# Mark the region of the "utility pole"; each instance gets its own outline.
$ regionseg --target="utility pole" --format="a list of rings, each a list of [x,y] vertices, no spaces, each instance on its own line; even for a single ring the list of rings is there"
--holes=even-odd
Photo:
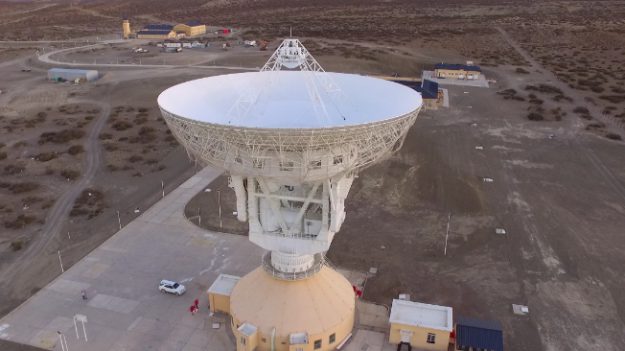
[[[56,251],[58,252],[58,256],[61,270],[62,273],[64,273],[64,269],[62,261],[61,256],[60,250]]]
[[[444,254],[446,257],[447,250],[449,233],[450,229],[450,225],[451,213],[448,214],[448,219],[446,233],[445,239]]]
[[[119,227],[119,230],[123,229],[122,228],[120,216],[120,214],[119,210],[116,211],[117,215]]]
[[[219,223],[221,229],[223,227],[222,220],[222,213],[221,202],[220,198],[221,198],[220,194],[220,190],[217,190],[218,196],[218,205]]]

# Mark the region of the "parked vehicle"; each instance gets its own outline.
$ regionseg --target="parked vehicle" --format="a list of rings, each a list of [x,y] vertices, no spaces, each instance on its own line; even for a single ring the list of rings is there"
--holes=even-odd
[[[184,285],[181,284],[174,281],[166,280],[161,280],[159,284],[159,288],[158,288],[160,292],[174,294],[179,296],[185,293],[186,289]]]

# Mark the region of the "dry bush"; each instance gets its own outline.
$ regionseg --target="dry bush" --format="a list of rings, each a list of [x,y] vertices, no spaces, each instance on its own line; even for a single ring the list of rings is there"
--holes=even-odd
[[[61,176],[65,179],[72,181],[76,179],[80,176],[80,172],[75,170],[62,170],[60,173]]]
[[[36,217],[22,214],[21,214],[17,216],[12,220],[6,220],[4,223],[5,228],[10,229],[20,229],[32,223],[36,220]]]
[[[19,174],[24,172],[25,168],[26,167],[20,164],[18,165],[12,165],[12,164],[4,167],[4,175],[14,175]]]
[[[3,160],[7,158],[8,157],[6,152],[2,151],[1,153],[0,151],[0,160]]]
[[[13,252],[18,251],[22,249],[24,245],[24,243],[22,240],[18,239],[13,241],[9,244]],[[5,228],[6,226],[6,221],[5,223]]]
[[[618,104],[622,102],[625,102],[625,95],[600,95],[599,98],[610,102],[616,104]]]
[[[532,121],[542,121],[544,120],[544,116],[542,114],[535,112],[530,112],[527,116],[528,119]]]
[[[84,152],[84,149],[82,145],[73,145],[68,148],[67,153],[71,155],[76,155]]]
[[[42,145],[48,142],[58,144],[63,144],[73,140],[79,139],[83,137],[85,133],[84,131],[77,129],[65,129],[58,132],[45,132],[41,134],[38,143]]]
[[[517,67],[515,70],[516,73],[521,74],[529,74],[530,72],[524,69],[525,68]]]
[[[605,134],[606,138],[613,140],[622,140],[622,138],[619,134],[613,133],[610,132],[610,133]]]
[[[53,159],[57,158],[58,154],[57,156],[56,152],[45,152],[34,156],[35,160],[42,162],[47,162]]]
[[[112,139],[112,134],[108,133],[102,133],[99,135],[99,139],[102,140],[108,140]]]
[[[133,126],[132,124],[126,121],[118,121],[114,123],[113,122],[112,128],[118,131],[123,131],[132,128]]]
[[[97,216],[103,211],[104,207],[104,195],[100,191],[90,188],[86,188],[76,200],[71,211],[70,212],[70,216],[74,217],[77,216],[87,216],[87,220]]]
[[[133,155],[126,160],[129,162],[134,163],[139,162],[143,160],[143,157],[139,155]]]
[[[33,191],[39,188],[41,186],[37,183],[31,182],[18,182],[20,183],[16,183],[8,184],[7,188],[11,193],[16,194],[24,193]]]

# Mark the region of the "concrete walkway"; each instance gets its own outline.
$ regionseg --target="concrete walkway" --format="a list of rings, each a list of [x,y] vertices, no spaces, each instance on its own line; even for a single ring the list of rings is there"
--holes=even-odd
[[[214,233],[196,227],[184,218],[183,209],[187,201],[221,173],[211,168],[205,168],[148,210],[0,321],[0,338],[53,350],[62,350],[57,332],[64,333],[70,350],[106,351],[111,350],[233,350],[234,346],[226,332],[223,317],[209,316],[205,291],[219,273],[243,275],[259,265],[263,250],[248,242],[247,237]],[[162,278],[183,281],[187,288],[187,293],[180,297],[158,292],[158,283]],[[77,313],[87,316],[86,330],[88,341],[86,341],[79,322],[79,340],[75,334],[73,318]],[[200,313],[192,317],[187,309],[197,297],[200,301]],[[81,297],[81,290],[86,290],[88,298],[85,302]],[[212,329],[213,322],[221,323],[219,329]]]

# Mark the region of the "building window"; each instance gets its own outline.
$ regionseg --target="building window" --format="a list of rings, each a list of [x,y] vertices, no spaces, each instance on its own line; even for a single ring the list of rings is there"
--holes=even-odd
[[[334,333],[330,335],[329,338],[329,344],[331,344],[335,342],[336,341],[336,337],[335,333]]]
[[[266,337],[265,339],[264,337],[260,340],[264,343],[266,343],[267,339],[266,341]]]
[[[343,156],[341,155],[337,156],[334,156],[333,160],[333,164],[335,165],[343,163]]]
[[[246,345],[246,339],[243,337],[241,337],[240,340],[241,345]]]
[[[427,336],[427,343],[434,344],[435,344],[436,335],[432,333],[428,333]]]
[[[321,169],[322,165],[322,164],[321,160],[314,160],[316,161],[311,161],[309,164],[309,169]]]
[[[319,340],[315,340],[314,343],[314,349],[317,350],[315,349],[320,349],[322,345],[322,341],[320,338]]]
[[[265,164],[264,160],[260,159],[254,159],[253,162],[253,167],[257,169],[263,169]]]
[[[294,168],[294,162],[290,161],[283,161],[279,163],[281,172],[282,171],[292,171]]]

